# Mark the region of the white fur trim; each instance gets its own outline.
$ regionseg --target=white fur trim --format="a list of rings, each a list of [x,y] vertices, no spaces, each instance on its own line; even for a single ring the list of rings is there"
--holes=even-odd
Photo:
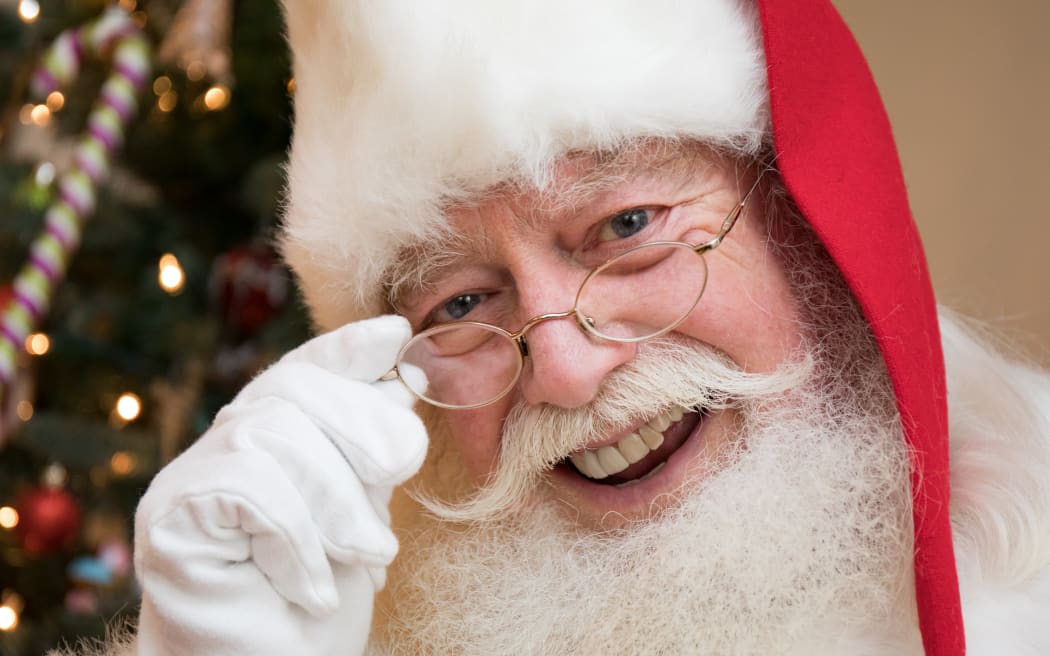
[[[947,373],[950,434],[953,532],[969,654],[1050,655],[1050,520],[1050,374],[1004,357],[977,338],[972,326],[965,326],[959,318],[941,307],[940,319]]]
[[[764,60],[755,10],[747,0],[608,0],[601,2],[578,0],[382,0],[284,0],[296,83],[294,138],[288,171],[289,193],[282,244],[285,257],[298,276],[317,323],[326,329],[375,312],[379,278],[403,245],[436,233],[442,226],[441,208],[450,200],[518,175],[542,182],[554,159],[568,151],[610,148],[637,137],[685,137],[756,152],[768,124]]]

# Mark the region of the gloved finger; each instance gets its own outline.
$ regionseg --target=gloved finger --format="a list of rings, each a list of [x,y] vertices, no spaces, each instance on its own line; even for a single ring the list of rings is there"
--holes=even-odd
[[[237,596],[248,582],[244,565],[253,562],[282,596],[314,615],[323,615],[337,608],[339,601],[330,565],[307,503],[277,462],[267,454],[253,449],[176,461],[160,472],[142,500],[136,514],[136,563],[139,569],[170,580],[173,585],[209,597]]]
[[[219,428],[215,438],[234,449],[250,449],[263,451],[276,461],[305,503],[323,541],[328,555],[341,562],[359,562],[369,566],[387,566],[397,553],[397,542],[386,521],[385,509],[376,508],[357,472],[358,467],[343,452],[344,445],[328,435],[296,407],[281,399],[260,399],[243,408],[244,418]],[[373,394],[378,394],[366,385],[361,385]],[[360,459],[362,455],[353,451],[354,457]]]
[[[364,382],[374,382],[393,368],[398,352],[411,336],[411,328],[406,318],[396,315],[385,315],[376,318],[350,323],[312,339],[285,355],[278,364],[287,362],[310,363],[347,378]]]
[[[427,386],[426,376],[421,368],[411,365],[400,366],[398,373],[400,379],[372,383],[373,387],[380,390],[396,403],[405,407],[413,407],[418,400],[415,394],[409,390],[409,384],[415,390],[425,390]]]
[[[259,379],[216,417],[215,427],[234,422],[250,422],[256,426],[266,426],[254,416],[273,404],[290,404],[311,421],[335,444],[365,485],[400,485],[417,472],[425,456],[427,445],[426,430],[421,420],[410,408],[391,400],[391,389],[398,381],[371,384],[349,381],[336,374],[312,364],[293,362],[281,364],[273,369],[275,376]],[[288,432],[293,438],[298,433]]]

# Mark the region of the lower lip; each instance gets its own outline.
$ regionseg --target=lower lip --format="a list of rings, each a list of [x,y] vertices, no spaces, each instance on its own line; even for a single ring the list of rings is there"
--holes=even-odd
[[[714,422],[715,415],[709,414],[704,417],[676,450],[667,458],[662,467],[655,475],[625,487],[620,487],[591,481],[580,474],[568,463],[559,464],[551,471],[550,476],[555,486],[567,488],[573,496],[574,505],[579,505],[579,501],[586,499],[587,504],[599,507],[603,513],[621,513],[627,515],[648,515],[655,497],[672,492],[679,487],[687,473],[690,463],[701,453],[704,442],[703,435]]]

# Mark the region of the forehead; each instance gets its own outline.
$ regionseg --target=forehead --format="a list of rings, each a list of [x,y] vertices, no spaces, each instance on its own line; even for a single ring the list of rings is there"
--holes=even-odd
[[[522,229],[538,229],[550,215],[577,211],[600,200],[606,201],[628,185],[656,185],[671,192],[691,183],[712,177],[713,172],[725,172],[733,165],[733,158],[702,144],[686,141],[640,140],[609,151],[571,152],[532,176],[522,176],[496,185],[446,206],[445,213],[448,218],[470,214],[489,203],[506,203],[514,208],[513,217]],[[422,289],[441,272],[473,254],[486,252],[488,237],[484,231],[466,233],[450,226],[440,235],[405,246],[384,279],[384,287],[392,306],[397,307],[397,300]]]

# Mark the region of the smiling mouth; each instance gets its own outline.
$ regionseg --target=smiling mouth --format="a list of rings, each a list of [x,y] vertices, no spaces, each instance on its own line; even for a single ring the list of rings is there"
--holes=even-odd
[[[616,443],[592,449],[585,449],[572,454],[567,460],[580,475],[595,483],[627,487],[641,482],[661,471],[668,458],[687,440],[707,414],[702,410],[690,409],[677,406],[661,413]]]

